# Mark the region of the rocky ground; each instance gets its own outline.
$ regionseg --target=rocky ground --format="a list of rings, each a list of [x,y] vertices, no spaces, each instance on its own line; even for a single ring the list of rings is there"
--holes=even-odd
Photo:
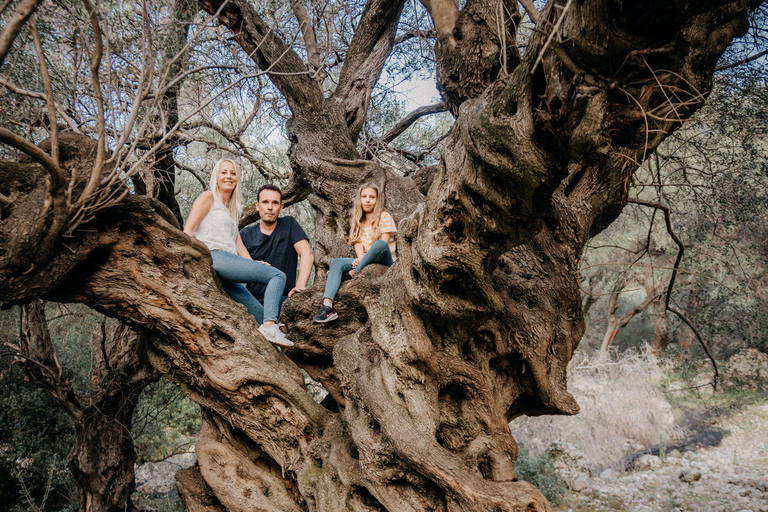
[[[647,454],[637,461],[635,470],[621,473],[609,469],[601,472],[598,476],[571,479],[571,485],[579,492],[569,491],[556,509],[559,512],[589,512],[609,511],[662,512],[768,512],[768,404],[761,402],[745,408],[735,414],[717,420],[713,425],[727,432],[719,445],[683,453],[674,451],[664,454],[664,459]]]

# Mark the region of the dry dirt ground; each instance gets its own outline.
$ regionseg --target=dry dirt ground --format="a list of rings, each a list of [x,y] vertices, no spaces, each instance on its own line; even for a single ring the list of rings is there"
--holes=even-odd
[[[728,432],[719,445],[681,454],[672,452],[666,455],[664,461],[649,456],[647,462],[656,468],[620,474],[610,471],[589,479],[581,492],[568,492],[562,504],[556,507],[557,512],[595,512],[606,511],[663,512],[768,512],[768,403],[763,400],[726,417],[719,418],[713,425]]]

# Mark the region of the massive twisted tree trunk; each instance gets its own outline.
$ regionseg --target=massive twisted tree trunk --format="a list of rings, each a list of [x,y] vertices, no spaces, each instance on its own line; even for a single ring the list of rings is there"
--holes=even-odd
[[[715,63],[732,39],[746,30],[748,10],[760,1],[646,1],[574,0],[549,2],[522,56],[509,43],[520,19],[514,2],[468,1],[460,12],[452,0],[424,1],[437,29],[440,89],[457,118],[425,197],[411,180],[359,155],[356,146],[374,86],[392,46],[403,1],[370,0],[360,18],[334,93],[327,98],[307,67],[245,0],[200,0],[201,8],[216,15],[283,93],[293,114],[287,126],[293,175],[291,200],[308,197],[316,212],[317,262],[349,253],[345,243],[347,202],[358,183],[372,179],[384,186],[388,208],[399,222],[398,261],[391,269],[374,268],[340,289],[338,324],[316,326],[310,320],[321,298],[323,279],[284,305],[284,318],[296,347],[279,352],[256,333],[256,322],[220,291],[205,247],[182,233],[168,209],[152,199],[129,196],[95,215],[94,220],[57,241],[44,259],[33,253],[29,241],[44,238],[56,219],[66,224],[66,211],[47,208],[57,189],[44,166],[1,162],[2,208],[1,300],[20,303],[42,295],[53,300],[82,302],[156,336],[150,350],[153,364],[207,411],[198,449],[199,467],[178,477],[191,510],[239,510],[542,511],[551,509],[541,493],[515,476],[516,444],[506,424],[521,414],[575,414],[579,408],[566,389],[566,366],[584,331],[577,264],[587,240],[610,224],[625,205],[633,172],[661,140],[701,105],[709,91]],[[327,387],[341,406],[337,414],[321,408],[305,393],[299,365]]]

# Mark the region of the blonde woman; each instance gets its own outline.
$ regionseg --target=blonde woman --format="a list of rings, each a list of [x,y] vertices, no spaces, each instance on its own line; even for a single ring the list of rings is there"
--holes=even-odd
[[[375,184],[370,182],[362,185],[356,194],[351,213],[349,243],[354,246],[356,258],[336,258],[332,260],[329,268],[322,304],[318,313],[313,319],[313,323],[325,323],[335,320],[339,317],[333,307],[333,303],[342,281],[351,278],[358,274],[370,263],[379,263],[390,267],[396,259],[395,240],[397,229],[394,221],[390,214],[383,209],[384,198]]]
[[[260,324],[259,330],[269,341],[278,345],[289,346],[293,345],[278,328],[276,324],[280,301],[286,278],[283,272],[265,263],[252,260],[241,239],[238,228],[238,221],[242,214],[240,180],[240,174],[234,162],[223,158],[214,166],[210,181],[210,190],[202,193],[194,203],[184,229],[185,233],[205,243],[211,252],[213,268],[220,278],[224,289],[234,300],[244,305]],[[263,307],[241,283],[261,283],[267,285]]]

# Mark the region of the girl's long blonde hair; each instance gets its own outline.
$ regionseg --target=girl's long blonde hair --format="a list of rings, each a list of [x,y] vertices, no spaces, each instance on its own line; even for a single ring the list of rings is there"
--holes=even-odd
[[[381,235],[380,228],[380,221],[384,203],[384,198],[377,185],[372,182],[367,182],[360,186],[355,195],[350,217],[350,226],[349,243],[350,245],[360,241],[363,225],[362,225],[365,214],[362,208],[362,204],[360,199],[362,191],[367,188],[373,189],[376,193],[377,197],[377,201],[371,214],[372,222],[371,224],[374,229],[375,239],[379,239]]]
[[[232,160],[224,158],[218,161],[215,165],[212,171],[209,184],[209,188],[216,198],[224,202],[218,190],[218,180],[221,163],[229,162],[233,165],[237,179],[236,187],[230,199],[229,204],[224,203],[230,215],[234,220],[237,225],[242,214],[242,206],[241,177],[240,170],[236,163]]]

